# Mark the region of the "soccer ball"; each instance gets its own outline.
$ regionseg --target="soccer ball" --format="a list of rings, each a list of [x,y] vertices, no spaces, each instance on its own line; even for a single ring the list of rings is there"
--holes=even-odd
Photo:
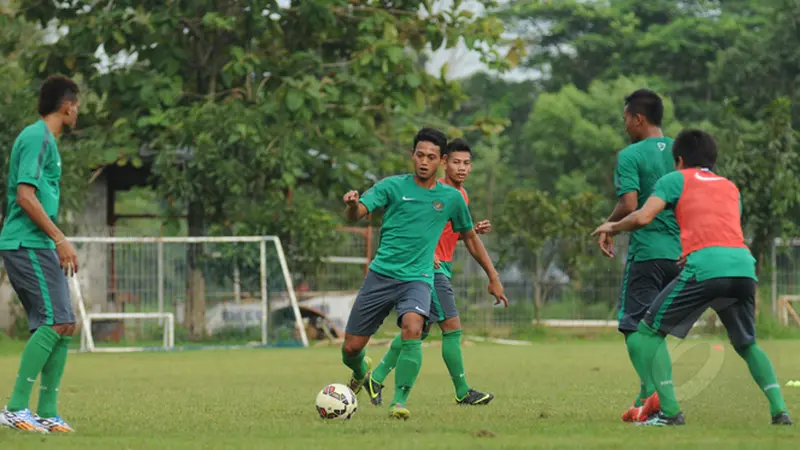
[[[321,390],[316,397],[316,409],[321,418],[331,420],[349,420],[355,413],[358,407],[357,397],[353,391],[347,386],[340,384],[330,384]]]

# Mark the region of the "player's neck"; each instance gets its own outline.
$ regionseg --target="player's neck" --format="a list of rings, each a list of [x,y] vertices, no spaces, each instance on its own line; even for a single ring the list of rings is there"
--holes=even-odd
[[[63,124],[60,118],[53,114],[48,115],[42,118],[48,128],[53,135],[58,138],[60,137],[63,131]]]
[[[649,127],[646,131],[642,139],[642,140],[652,138],[663,138],[664,136],[663,132],[662,132],[661,128],[653,126],[654,127]]]
[[[435,176],[433,176],[425,180],[422,179],[415,175],[414,178],[415,183],[419,186],[425,189],[431,189],[435,187],[437,182],[437,180]]]
[[[453,187],[460,190],[462,188],[463,182],[459,182],[450,178],[446,176],[444,178],[444,183]]]

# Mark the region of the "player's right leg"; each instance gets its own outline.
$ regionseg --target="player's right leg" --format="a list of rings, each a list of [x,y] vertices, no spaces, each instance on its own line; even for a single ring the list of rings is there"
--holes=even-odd
[[[22,304],[27,314],[32,335],[24,348],[15,384],[11,398],[0,414],[0,425],[20,430],[47,433],[47,429],[39,424],[29,409],[33,386],[61,339],[60,334],[51,327],[55,324],[52,300],[45,275],[45,270],[36,251],[25,248],[2,251],[3,262],[11,284]]]
[[[772,424],[781,425],[791,425],[791,420],[772,363],[766,354],[756,342],[755,333],[755,300],[756,282],[749,278],[729,278],[731,294],[739,297],[734,301],[725,302],[721,301],[713,306],[718,316],[725,327],[731,343],[736,351],[746,362],[752,377],[769,401]]]
[[[393,308],[397,295],[395,291],[403,283],[370,270],[367,275],[352,307],[345,331],[345,338],[342,348],[342,359],[345,365],[352,370],[352,375],[348,385],[356,394],[360,391],[371,368],[371,360],[365,356],[364,350],[371,336],[376,332]]]

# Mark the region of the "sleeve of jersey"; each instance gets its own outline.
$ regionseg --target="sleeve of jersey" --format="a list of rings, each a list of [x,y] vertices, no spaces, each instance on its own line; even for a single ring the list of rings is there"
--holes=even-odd
[[[472,230],[474,226],[469,209],[462,195],[459,193],[458,195],[453,197],[456,199],[456,205],[450,218],[454,232],[459,233]]]
[[[390,182],[388,179],[383,179],[374,185],[369,189],[360,197],[360,201],[367,209],[371,214],[375,209],[384,208],[389,205]]]
[[[677,203],[682,193],[684,181],[683,173],[679,171],[675,171],[664,176],[658,180],[654,187],[652,195],[665,201],[670,208],[674,207]]]
[[[41,135],[29,135],[20,140],[20,152],[17,178],[17,184],[26,184],[31,185],[39,189],[45,163],[47,156],[47,147],[45,137]]]
[[[640,192],[640,183],[637,165],[635,158],[629,153],[622,151],[617,158],[617,165],[614,174],[614,179],[617,196],[619,197],[630,192]]]

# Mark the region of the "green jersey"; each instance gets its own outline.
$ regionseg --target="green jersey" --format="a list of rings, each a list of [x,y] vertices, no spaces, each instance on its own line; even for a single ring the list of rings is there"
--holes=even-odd
[[[60,196],[61,160],[56,140],[43,121],[39,120],[22,131],[16,139],[11,151],[7,187],[7,212],[0,237],[0,250],[14,250],[20,247],[33,248],[55,248],[55,244],[46,233],[33,222],[17,203],[17,185],[26,184],[36,187],[36,196],[48,216],[55,222],[58,214]]]
[[[616,191],[619,197],[630,192],[638,192],[638,203],[637,208],[641,208],[650,196],[657,181],[663,176],[675,170],[672,154],[673,139],[665,137],[649,138],[630,145],[620,152],[617,159],[617,165],[614,176]],[[680,232],[673,211],[665,210],[656,217],[650,225],[634,232],[630,236],[628,255],[636,261],[644,261],[658,259],[677,260],[681,254]]]
[[[434,269],[433,264],[435,249],[446,224],[451,221],[454,232],[464,232],[473,229],[473,223],[466,203],[461,193],[456,189],[439,181],[431,190],[420,187],[414,180],[414,174],[409,174],[384,178],[361,196],[361,201],[370,213],[379,208],[386,208],[381,231],[380,242],[376,257],[370,265],[370,269],[382,275],[402,281],[424,281],[432,285]]]

